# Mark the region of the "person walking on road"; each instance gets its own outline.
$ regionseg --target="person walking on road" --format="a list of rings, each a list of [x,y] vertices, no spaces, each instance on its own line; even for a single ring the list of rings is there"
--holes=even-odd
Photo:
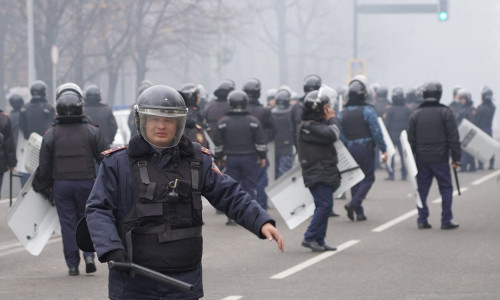
[[[222,174],[214,163],[208,150],[193,142],[183,135],[187,114],[187,110],[182,96],[171,87],[158,85],[148,88],[140,96],[134,109],[139,134],[132,138],[129,145],[109,152],[103,160],[86,208],[88,228],[100,262],[132,262],[194,285],[193,291],[184,291],[137,274],[133,277],[128,273],[110,269],[109,274],[109,298],[122,300],[143,299],[198,299],[203,297],[202,268],[203,239],[202,234],[202,195],[218,209],[224,212],[242,226],[262,239],[277,240],[279,250],[284,251],[284,244],[271,216],[232,178]]]
[[[429,211],[427,199],[433,178],[437,180],[442,200],[441,229],[455,229],[460,226],[452,222],[453,218],[452,207],[452,198],[453,188],[449,160],[451,155],[451,166],[456,170],[460,164],[461,151],[458,131],[453,112],[446,106],[439,103],[442,95],[442,85],[438,82],[431,81],[424,84],[423,91],[424,103],[410,115],[408,130],[408,140],[415,156],[418,171],[417,178],[418,190],[423,207],[418,209],[418,215],[417,224],[419,229],[429,229],[433,227],[428,223]]]

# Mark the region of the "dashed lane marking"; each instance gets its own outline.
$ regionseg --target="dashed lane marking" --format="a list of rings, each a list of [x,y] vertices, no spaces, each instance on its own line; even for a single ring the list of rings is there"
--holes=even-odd
[[[472,185],[477,185],[481,184],[486,181],[491,179],[498,175],[500,175],[500,170],[499,170],[495,172],[494,172],[472,182]]]
[[[305,269],[321,261],[342,251],[360,242],[360,240],[350,240],[338,246],[336,251],[331,251],[323,252],[315,257],[308,260],[286,270],[270,277],[272,279],[283,279]]]
[[[243,296],[229,296],[222,299],[223,300],[238,300],[243,298]]]

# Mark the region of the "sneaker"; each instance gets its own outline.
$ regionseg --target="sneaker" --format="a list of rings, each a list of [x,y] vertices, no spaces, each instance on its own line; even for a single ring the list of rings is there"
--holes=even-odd
[[[68,275],[71,276],[78,276],[80,274],[78,268],[79,267],[69,267],[68,271]]]
[[[96,266],[93,258],[89,256],[85,258],[86,272],[87,273],[91,273],[96,272]]]

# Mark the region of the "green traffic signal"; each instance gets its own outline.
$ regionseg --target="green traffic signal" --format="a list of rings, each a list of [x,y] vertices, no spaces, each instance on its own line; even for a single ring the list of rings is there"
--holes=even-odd
[[[439,20],[444,21],[446,21],[448,18],[448,13],[446,12],[440,12],[439,15]]]

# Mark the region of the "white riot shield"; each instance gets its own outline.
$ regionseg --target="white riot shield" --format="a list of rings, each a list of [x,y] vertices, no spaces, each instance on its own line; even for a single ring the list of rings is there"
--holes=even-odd
[[[464,118],[458,127],[459,134],[460,136],[461,148],[466,151],[474,157],[480,161],[484,163],[488,162],[491,158],[500,148],[500,143],[486,133],[478,127],[469,121]]]
[[[294,229],[313,215],[315,207],[313,198],[309,190],[304,186],[301,167],[299,164],[273,182],[266,188],[266,192],[274,206],[278,211],[290,229]]]
[[[365,175],[343,143],[338,139],[334,144],[337,152],[338,162],[337,166],[341,174],[341,183],[339,187],[334,193],[335,198],[339,197],[345,192],[365,178]]]
[[[34,132],[30,135],[26,148],[25,157],[25,168],[28,173],[33,174],[34,174],[39,164],[39,155],[43,138],[42,136]]]
[[[21,243],[29,253],[35,256],[39,255],[52,235],[59,223],[57,212],[55,207],[50,204],[41,194],[35,192],[32,187],[33,174],[19,193],[15,202],[7,214],[6,219],[8,225]]]
[[[25,155],[27,144],[27,140],[25,139],[23,134],[21,130],[20,130],[18,134],[18,138],[16,146],[16,153],[17,163],[15,168],[15,172],[22,173],[27,173],[27,171],[25,167],[25,163],[26,159]]]
[[[401,132],[400,141],[402,146],[403,158],[406,165],[408,174],[413,186],[416,203],[419,208],[423,208],[423,207],[418,190],[418,184],[417,186],[416,176],[418,171],[412,150],[408,140],[407,134],[406,130]]]
[[[378,117],[378,122],[382,132],[384,141],[386,145],[386,150],[388,155],[388,159],[386,163],[387,166],[390,172],[392,172],[391,163],[392,159],[394,156],[396,152],[394,145],[390,136],[387,130],[384,122],[381,117]]]

